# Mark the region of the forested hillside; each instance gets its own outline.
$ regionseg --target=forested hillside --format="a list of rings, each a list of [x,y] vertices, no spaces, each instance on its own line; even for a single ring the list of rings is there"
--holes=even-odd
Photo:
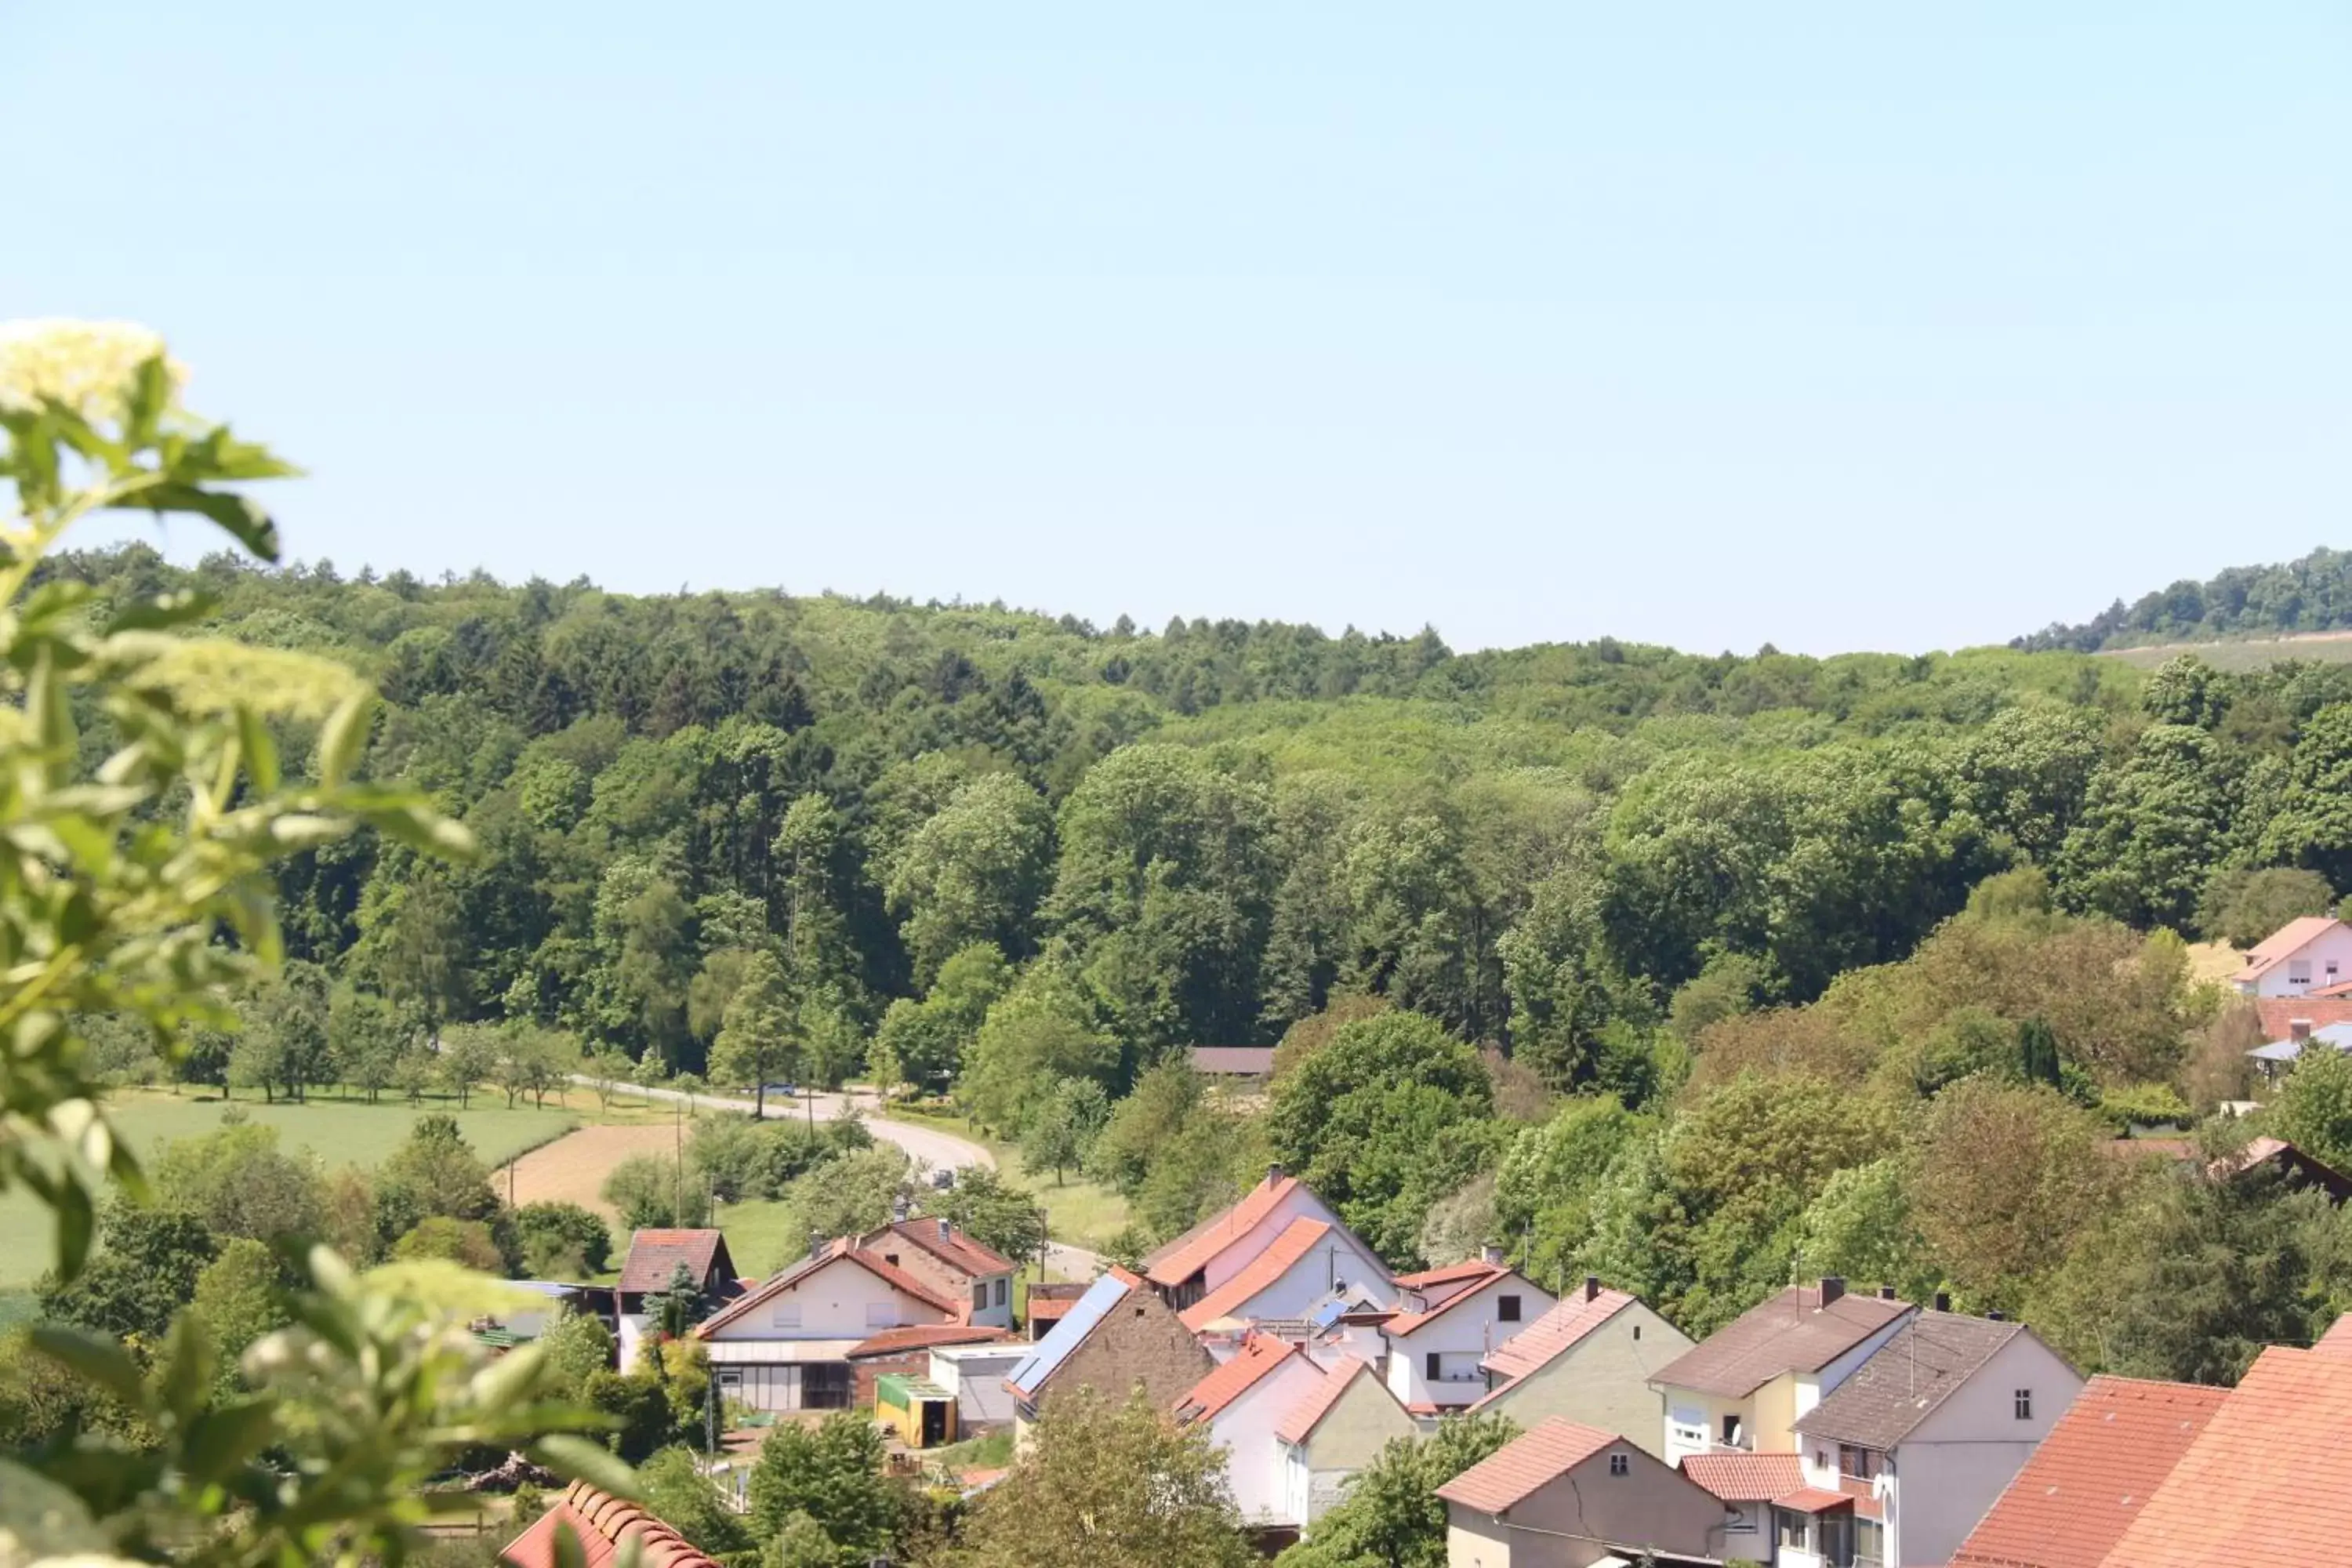
[[[2086,623],[2075,626],[2056,625],[2014,641],[2019,649],[2089,651],[2159,643],[2282,636],[2352,628],[2352,553],[2323,547],[2285,564],[2229,568],[2203,584],[2184,579],[2126,605],[2121,598]]]

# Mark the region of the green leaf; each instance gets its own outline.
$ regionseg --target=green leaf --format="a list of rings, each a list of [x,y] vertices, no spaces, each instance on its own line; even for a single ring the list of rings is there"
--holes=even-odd
[[[159,1404],[184,1422],[194,1420],[202,1410],[212,1384],[215,1367],[214,1351],[209,1337],[194,1313],[183,1310],[173,1321],[165,1352],[164,1369],[158,1392]]]
[[[199,1487],[215,1483],[268,1447],[276,1438],[276,1403],[271,1399],[262,1398],[205,1411],[188,1426],[178,1461],[187,1478]]]
[[[245,752],[247,770],[257,790],[263,795],[274,794],[279,786],[281,777],[277,746],[266,725],[249,707],[240,702],[235,711],[241,742]]]
[[[205,490],[188,483],[164,482],[141,489],[131,505],[153,511],[194,513],[213,520],[258,558],[274,563],[279,558],[280,543],[275,524],[265,510],[246,497],[229,492]]]
[[[104,631],[109,636],[126,631],[152,631],[175,628],[194,623],[212,614],[219,603],[214,596],[193,590],[169,593],[122,606],[109,621]]]
[[[559,1568],[587,1568],[587,1560],[584,1550],[571,1522],[567,1520],[560,1520],[557,1524],[553,1540],[555,1562]]]
[[[95,1213],[89,1194],[79,1181],[68,1175],[58,1184],[53,1201],[57,1231],[58,1272],[62,1279],[69,1280],[79,1278],[88,1260],[96,1228]]]
[[[30,1330],[30,1343],[42,1354],[111,1394],[134,1411],[148,1408],[148,1391],[135,1362],[121,1345],[78,1330],[42,1324]]]
[[[371,735],[377,700],[373,692],[358,692],[348,698],[334,710],[323,727],[319,744],[320,779],[330,788],[339,787],[354,774]]]
[[[135,371],[125,402],[122,424],[125,445],[134,451],[152,445],[163,415],[170,407],[173,387],[165,356],[159,353],[143,361]]]
[[[530,1445],[526,1451],[531,1458],[560,1474],[586,1482],[614,1496],[634,1499],[638,1495],[638,1485],[634,1469],[604,1447],[572,1434],[551,1434]]]

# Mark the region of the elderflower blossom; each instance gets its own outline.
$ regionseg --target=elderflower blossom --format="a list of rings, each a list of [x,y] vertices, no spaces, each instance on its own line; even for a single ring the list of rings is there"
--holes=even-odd
[[[166,350],[162,336],[134,322],[37,319],[0,322],[0,406],[37,407],[44,398],[56,401],[95,421],[120,416],[123,393],[138,366]],[[166,355],[165,363],[175,394],[187,381],[187,366]]]

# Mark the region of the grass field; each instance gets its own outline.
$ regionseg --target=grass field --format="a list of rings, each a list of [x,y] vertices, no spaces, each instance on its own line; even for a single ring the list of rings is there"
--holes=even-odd
[[[420,1110],[392,1100],[372,1106],[358,1099],[315,1098],[304,1103],[267,1103],[240,1097],[231,1102],[253,1122],[278,1128],[284,1147],[311,1151],[327,1168],[376,1166],[404,1140]],[[424,1110],[445,1110],[457,1118],[464,1135],[485,1162],[494,1166],[564,1133],[591,1115],[604,1120],[592,1104],[570,1110],[505,1107],[502,1095],[475,1095],[467,1110],[427,1100]],[[117,1126],[129,1147],[144,1154],[170,1140],[205,1133],[220,1126],[224,1101],[188,1091],[177,1096],[163,1091],[136,1090],[117,1094],[110,1105]],[[22,1192],[0,1194],[0,1290],[22,1288],[36,1279],[50,1262],[53,1239],[46,1211]],[[574,1100],[590,1100],[583,1090]]]
[[[966,1119],[898,1107],[889,1112],[894,1119],[950,1132],[986,1147],[1004,1177],[1034,1191],[1046,1208],[1051,1234],[1055,1240],[1098,1251],[1130,1221],[1127,1199],[1117,1190],[1071,1173],[1058,1185],[1052,1171],[1031,1172],[1014,1145],[1001,1142],[972,1127]]]
[[[2230,640],[2193,644],[2175,644],[2104,651],[2101,656],[2150,670],[2181,654],[2190,654],[2216,669],[2239,673],[2290,659],[2320,662],[2352,662],[2352,634],[2338,632],[2260,639]]]

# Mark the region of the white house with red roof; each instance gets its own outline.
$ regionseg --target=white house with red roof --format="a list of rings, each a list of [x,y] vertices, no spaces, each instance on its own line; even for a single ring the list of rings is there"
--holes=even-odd
[[[1276,1164],[1260,1184],[1236,1203],[1145,1258],[1141,1275],[1170,1305],[1185,1313],[1214,1294],[1221,1317],[1240,1318],[1254,1300],[1303,1304],[1335,1292],[1335,1284],[1351,1287],[1385,1304],[1394,1297],[1388,1272],[1370,1248],[1348,1231],[1337,1214],[1309,1189]],[[1224,1289],[1280,1243],[1288,1260],[1270,1277],[1261,1271],[1243,1282],[1240,1298]],[[1302,1220],[1321,1230],[1296,1228]]]
[[[1413,1415],[1428,1419],[1474,1405],[1489,1392],[1483,1363],[1554,1307],[1557,1299],[1502,1262],[1498,1249],[1489,1248],[1480,1259],[1400,1277],[1401,1309],[1380,1325],[1383,1344],[1385,1383],[1392,1394]]]
[[[845,1237],[822,1246],[806,1258],[740,1297],[696,1327],[721,1390],[753,1408],[774,1411],[845,1408],[851,1404],[856,1378],[851,1358],[883,1331],[915,1325],[961,1323],[967,1310],[963,1304]]]
[[[2230,983],[2240,994],[2260,997],[2299,996],[2352,982],[2352,927],[2333,917],[2315,916],[2294,920],[2248,952],[2242,966],[2230,977]]]
[[[943,1294],[969,1302],[964,1320],[978,1327],[1013,1328],[1012,1281],[1014,1264],[944,1218],[923,1216],[895,1221],[857,1238],[860,1248],[876,1253]]]
[[[1664,1458],[1660,1397],[1650,1383],[1659,1370],[1692,1348],[1694,1342],[1636,1297],[1601,1285],[1597,1276],[1588,1276],[1582,1285],[1490,1354],[1481,1363],[1489,1389],[1471,1408],[1507,1415],[1524,1429],[1553,1417],[1623,1434],[1649,1452]]]
[[[1556,1418],[1545,1421],[1436,1489],[1446,1508],[1448,1568],[1600,1568],[1603,1564],[1718,1564],[1723,1507],[1715,1495],[1620,1435]]]
[[[1305,1322],[1328,1304],[1386,1306],[1395,1299],[1388,1271],[1369,1247],[1339,1223],[1302,1215],[1290,1220],[1263,1251],[1179,1314],[1186,1327],[1202,1335],[1232,1335],[1245,1331],[1250,1325],[1271,1321]]]
[[[1418,1436],[1419,1429],[1370,1363],[1350,1354],[1339,1357],[1283,1416],[1275,1430],[1284,1471],[1284,1515],[1310,1531],[1314,1522],[1341,1500],[1346,1482],[1371,1463],[1391,1440]]]
[[[1325,1380],[1325,1372],[1297,1344],[1269,1335],[1251,1333],[1233,1354],[1176,1401],[1172,1413],[1180,1427],[1206,1423],[1213,1444],[1226,1453],[1229,1483],[1244,1525],[1255,1528],[1296,1527],[1305,1521],[1289,1514],[1284,1458],[1276,1431],[1293,1409]]]

